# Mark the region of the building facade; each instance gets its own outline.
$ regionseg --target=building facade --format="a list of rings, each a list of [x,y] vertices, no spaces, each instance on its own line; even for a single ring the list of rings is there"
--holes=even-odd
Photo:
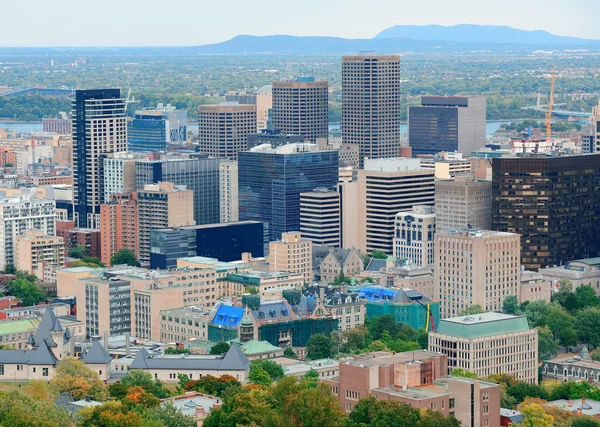
[[[300,232],[289,232],[282,233],[281,240],[269,242],[269,257],[270,271],[274,272],[279,271],[284,271],[303,274],[305,282],[311,282],[313,273],[312,270],[312,252],[313,242],[303,238]]]
[[[422,96],[420,106],[410,106],[408,114],[408,136],[409,144],[412,149],[413,156],[424,154],[432,155],[442,151],[449,152],[458,152],[467,155],[485,145],[486,139],[485,127],[486,123],[486,102],[484,98],[478,97],[438,96]]]
[[[239,202],[238,179],[238,166],[237,161],[221,161],[219,165],[220,176],[219,180],[220,190],[220,222],[223,223],[237,222],[239,219]]]
[[[434,237],[436,229],[436,215],[433,207],[429,206],[413,206],[412,210],[408,212],[401,212],[396,215],[395,226],[395,234],[393,248],[393,256],[397,259],[403,259],[410,260],[411,264],[421,267],[434,264]]]
[[[139,252],[138,239],[138,224],[137,193],[130,194],[116,194],[111,196],[100,208],[100,228],[101,260],[105,265],[110,265],[111,257],[122,249],[129,249],[138,256]]]
[[[484,230],[490,230],[492,217],[492,181],[479,180],[468,176],[460,176],[447,180],[441,179],[435,181],[435,196],[436,230],[440,232],[447,232],[451,230],[463,229],[469,226]]]
[[[338,179],[338,153],[334,151],[317,151],[315,144],[291,144],[274,149],[257,147],[247,152],[240,153],[238,162],[239,192],[239,220],[251,220],[267,222],[270,230],[270,240],[278,240],[284,232],[300,230],[300,194],[321,187],[335,189]]]
[[[496,313],[484,313],[471,316],[455,317],[442,320],[436,331],[429,332],[429,351],[444,353],[448,358],[449,372],[455,369],[461,369],[476,373],[478,377],[483,378],[496,374],[507,374],[518,380],[534,384],[538,384],[538,334],[537,329],[529,327],[527,317]]]
[[[112,195],[119,194],[126,194],[136,192],[136,168],[135,161],[141,157],[127,153],[108,154],[104,159],[104,203],[108,203]]]
[[[33,274],[42,279],[44,275],[43,272],[45,266],[62,266],[64,262],[64,242],[62,237],[52,236],[47,235],[43,232],[27,230],[21,235],[17,236],[16,243],[16,264],[15,266],[18,271],[26,271],[30,274]]]
[[[343,144],[359,145],[359,167],[363,166],[365,157],[373,159],[395,157],[399,155],[400,145],[400,55],[378,55],[365,53],[360,55],[342,56],[342,108],[341,127]]]
[[[473,305],[479,305],[486,311],[501,311],[504,298],[508,296],[520,297],[520,238],[519,234],[468,229],[444,233],[436,233],[435,242],[435,277],[436,295],[441,303],[442,318],[455,317],[462,311]]]
[[[286,134],[302,135],[309,142],[316,142],[316,138],[328,138],[328,81],[316,81],[311,77],[301,77],[294,81],[277,81],[272,83],[272,127]]]
[[[230,102],[227,102],[216,105],[202,105],[198,107],[199,135],[199,152],[210,156],[226,158],[233,160],[237,160],[238,152],[247,150],[247,143],[248,135],[256,133],[257,122],[256,117],[256,106]]]
[[[100,89],[96,90],[76,90],[75,97],[72,107],[73,171],[75,220],[80,228],[99,228],[100,205],[104,202],[104,154],[127,152],[127,122],[125,100],[121,96],[121,89]]]
[[[563,264],[574,259],[600,256],[600,212],[597,208],[600,204],[600,154],[587,154],[583,155],[552,156],[542,155],[492,159],[493,174],[492,211],[492,229],[521,234],[521,262],[529,271],[550,266]]]
[[[581,132],[581,144],[583,153],[596,153],[600,152],[600,99],[599,104],[592,108],[592,114],[590,118],[590,123],[582,127]]]
[[[339,193],[330,189],[324,188],[317,188],[312,191],[300,194],[300,231],[304,239],[312,241],[314,245],[322,245],[336,247],[340,247],[341,242],[340,223],[341,218]]]

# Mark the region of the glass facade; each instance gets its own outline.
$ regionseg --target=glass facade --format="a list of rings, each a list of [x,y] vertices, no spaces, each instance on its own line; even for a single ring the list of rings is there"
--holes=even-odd
[[[311,191],[318,187],[333,189],[337,186],[338,178],[338,151],[321,151],[319,152],[300,152],[292,154],[279,154],[272,152],[241,152],[238,157],[239,199],[239,214],[240,220],[251,220],[267,222],[269,226],[271,241],[279,240],[284,232],[300,230],[300,193]]]
[[[162,182],[171,182],[177,185],[185,185],[189,189],[194,191],[194,218],[197,225],[219,223],[220,219],[219,159],[198,155],[197,156],[185,159],[169,159],[153,161],[136,161],[136,188],[141,191],[146,184]]]
[[[196,234],[194,230],[178,229],[158,229],[154,230],[150,230],[150,269],[165,269],[177,267],[177,259],[196,255]]]
[[[129,151],[148,152],[166,151],[168,149],[167,145],[167,121],[159,116],[151,116],[147,118],[138,115],[128,124],[128,147]]]
[[[435,154],[442,151],[453,152],[458,150],[458,108],[434,107],[410,106],[409,111],[409,144],[412,149],[413,156],[421,154]]]
[[[521,235],[521,263],[527,270],[536,270],[543,267],[564,264],[570,260],[600,256],[600,154],[571,156],[534,156],[511,158],[492,158],[493,199],[492,204],[492,226],[494,230],[517,233]]]

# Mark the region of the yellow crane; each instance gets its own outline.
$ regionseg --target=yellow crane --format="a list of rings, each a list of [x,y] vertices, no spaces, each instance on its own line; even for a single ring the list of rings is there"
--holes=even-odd
[[[554,67],[552,73],[551,84],[551,88],[549,100],[548,105],[548,111],[546,115],[546,141],[550,142],[551,138],[551,124],[553,107],[554,99],[555,84],[556,76],[556,67]]]

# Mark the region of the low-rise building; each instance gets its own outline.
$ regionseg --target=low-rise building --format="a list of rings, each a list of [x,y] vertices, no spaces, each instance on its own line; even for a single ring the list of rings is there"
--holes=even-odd
[[[522,270],[520,280],[521,280],[518,301],[521,303],[528,301],[543,300],[549,303],[551,300],[551,292],[552,284],[547,281],[540,272]]]
[[[312,264],[314,271],[314,276],[316,280],[327,283],[333,282],[343,271],[343,276],[347,277],[351,277],[359,275],[364,271],[364,263],[359,251],[353,248],[346,249],[314,245],[312,251]]]
[[[542,365],[542,380],[573,381],[583,381],[600,382],[600,361],[596,361],[591,358],[587,348],[584,347],[579,356],[563,356],[544,361]]]
[[[339,368],[340,360],[332,359],[321,359],[308,361],[304,361],[285,357],[279,357],[272,360],[283,368],[285,376],[294,376],[298,378],[304,377],[309,371],[313,370],[317,372],[320,379],[332,378],[339,375]]]
[[[548,407],[553,407],[573,413],[575,415],[584,415],[596,418],[600,418],[600,401],[584,398],[578,399],[561,399],[548,402],[543,406]]]
[[[529,327],[526,317],[490,312],[479,314],[445,319],[440,322],[435,331],[429,332],[429,350],[442,353],[448,356],[449,372],[455,369],[462,369],[476,373],[478,377],[484,378],[494,374],[508,374],[519,380],[534,384],[538,384],[538,334],[537,329]]]
[[[568,261],[565,265],[561,266],[548,267],[538,270],[547,282],[557,289],[560,281],[570,281],[574,291],[577,287],[584,285],[590,286],[595,290],[597,295],[600,295],[600,257]]]
[[[164,399],[160,401],[161,406],[168,405],[172,405],[180,412],[184,415],[192,417],[199,427],[203,426],[203,422],[210,414],[211,410],[220,408],[222,404],[222,400],[218,397],[217,397],[196,392],[187,392],[183,395]]]
[[[199,306],[191,306],[178,308],[162,310],[160,313],[161,317],[160,331],[160,340],[164,342],[180,342],[198,340],[208,340],[208,326],[214,316],[214,312],[205,309]]]

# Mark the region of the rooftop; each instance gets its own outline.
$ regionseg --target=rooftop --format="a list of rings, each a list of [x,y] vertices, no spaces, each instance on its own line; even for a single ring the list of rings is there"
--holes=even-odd
[[[317,370],[330,368],[328,369],[336,370],[343,359],[339,361],[337,360],[328,358],[309,361],[300,361],[295,359],[284,357],[278,357],[271,360],[283,367],[285,375],[296,375],[305,373],[312,369]]]
[[[30,318],[21,319],[0,321],[0,335],[3,335],[13,333],[21,333],[37,329],[41,321],[41,317],[28,317]]]
[[[488,336],[499,335],[509,333],[522,332],[530,330],[526,316],[518,316],[500,313],[489,312],[478,314],[445,319],[440,321],[436,333],[440,334],[466,338],[478,338]]]
[[[356,356],[352,359],[346,359],[339,362],[346,364],[363,367],[370,367],[384,365],[412,362],[430,358],[438,358],[444,356],[440,353],[427,351],[425,350],[417,350],[406,352],[393,354],[388,352],[374,352],[363,354]]]
[[[270,352],[274,352],[283,351],[283,349],[279,347],[272,345],[267,341],[263,341],[251,340],[241,344],[241,348],[244,354],[252,356],[252,355],[256,355]]]
[[[416,387],[409,387],[403,389],[393,385],[388,387],[378,388],[374,389],[374,390],[401,397],[405,399],[416,400],[424,400],[449,395],[448,384],[451,383],[473,383],[473,380],[457,377],[445,377],[433,381],[433,384]],[[494,387],[500,387],[496,384],[483,381],[479,381],[481,389],[484,389]]]
[[[575,412],[580,409],[583,415],[594,416],[600,415],[600,402],[595,400],[587,399],[572,399],[569,403],[569,400],[563,399],[552,401],[545,404],[547,406],[553,406],[566,411]]]

